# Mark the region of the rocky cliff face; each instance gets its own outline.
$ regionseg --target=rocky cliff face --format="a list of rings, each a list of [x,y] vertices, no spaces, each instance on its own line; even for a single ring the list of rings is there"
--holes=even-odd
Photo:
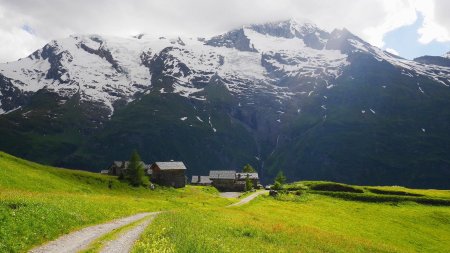
[[[450,167],[447,151],[450,144],[450,87],[450,68],[445,57],[421,57],[412,61],[397,57],[367,43],[345,29],[327,32],[310,23],[289,21],[246,26],[209,39],[189,38],[153,38],[149,35],[121,38],[92,35],[79,35],[51,42],[28,57],[15,62],[0,64],[0,133],[3,137],[0,149],[42,162],[97,171],[117,159],[126,159],[132,149],[138,149],[146,162],[171,159],[185,161],[192,173],[198,174],[213,169],[235,168],[249,162],[257,166],[264,180],[268,180],[281,169],[292,179],[325,179],[368,184],[401,184],[419,187],[443,187],[449,183]]]

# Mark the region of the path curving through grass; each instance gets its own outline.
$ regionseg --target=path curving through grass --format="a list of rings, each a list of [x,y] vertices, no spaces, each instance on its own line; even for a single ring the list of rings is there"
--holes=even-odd
[[[85,228],[81,230],[62,236],[55,240],[33,249],[28,252],[33,253],[73,253],[78,252],[84,249],[92,243],[93,241],[102,236],[113,231],[114,230],[132,223],[149,216],[154,216],[160,213],[158,212],[154,212],[152,213],[141,213],[123,218],[119,219],[106,223]]]
[[[153,213],[151,218],[147,219],[131,229],[125,232],[120,234],[116,239],[109,242],[103,247],[100,253],[125,253],[130,252],[135,243],[139,238],[140,236],[152,221],[159,213]]]
[[[260,195],[265,194],[269,192],[268,190],[264,190],[262,191],[258,191],[244,198],[238,202],[232,204],[227,207],[240,206],[241,206],[249,202]]]

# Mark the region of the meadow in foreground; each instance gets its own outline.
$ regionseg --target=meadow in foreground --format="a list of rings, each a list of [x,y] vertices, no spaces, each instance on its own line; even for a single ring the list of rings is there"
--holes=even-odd
[[[405,201],[401,198],[396,202],[388,198],[381,202],[377,197],[375,202],[369,202],[377,195],[367,192],[370,189],[378,189],[414,193],[432,199],[442,198],[444,202],[450,200],[450,191],[426,190],[412,190],[400,187],[356,187],[364,190],[359,193],[352,193],[367,198],[363,201],[351,201],[338,197],[330,197],[313,190],[306,190],[301,194],[282,194],[275,198],[267,196],[262,197],[242,207],[230,208],[200,208],[193,210],[179,210],[161,215],[152,223],[135,247],[134,252],[450,252],[450,207],[446,205],[429,205],[419,204],[413,201]],[[302,185],[308,187],[308,182]],[[389,196],[395,200],[395,195]]]
[[[220,198],[214,188],[190,187],[183,189],[159,188],[153,191],[148,189],[131,187],[126,183],[121,182],[115,177],[80,171],[61,169],[45,166],[23,160],[0,152],[0,252],[22,252],[34,246],[56,238],[61,235],[87,226],[138,213],[165,210],[187,209],[197,206],[223,206],[232,203],[232,201]]]
[[[450,191],[434,190],[418,190],[399,187],[373,187],[353,186],[328,182],[299,182],[286,185],[277,197],[262,196],[245,205],[238,207],[225,207],[237,200],[221,199],[214,188],[189,186],[184,189],[158,188],[153,191],[148,189],[131,187],[113,177],[86,172],[53,168],[26,161],[0,152],[0,252],[23,252],[35,246],[86,226],[141,212],[168,210],[158,216],[146,230],[134,247],[133,252],[450,252]],[[102,246],[102,241],[115,236],[114,232],[95,242],[89,252],[97,252]]]

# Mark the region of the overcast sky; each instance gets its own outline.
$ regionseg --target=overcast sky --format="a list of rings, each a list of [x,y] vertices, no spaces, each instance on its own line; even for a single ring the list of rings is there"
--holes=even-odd
[[[246,24],[267,22],[294,18],[298,20],[306,19],[329,31],[335,28],[346,28],[371,43],[407,58],[411,58],[426,54],[440,55],[450,50],[450,1],[445,0],[269,0],[93,0],[0,0],[0,62],[16,60],[27,55],[46,44],[50,40],[64,37],[74,34],[92,33],[110,35],[127,36],[145,33],[162,35],[203,36],[215,35]]]

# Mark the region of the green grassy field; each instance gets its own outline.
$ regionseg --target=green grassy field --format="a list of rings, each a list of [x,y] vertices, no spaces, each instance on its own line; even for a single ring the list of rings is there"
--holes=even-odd
[[[161,215],[148,229],[144,236],[135,248],[135,252],[146,252],[158,242],[164,242],[157,245],[168,252],[450,252],[450,208],[446,206],[437,206],[423,205],[412,202],[390,203],[375,203],[344,200],[312,193],[305,193],[301,196],[291,195],[282,195],[275,199],[271,197],[261,197],[247,205],[236,208],[206,208],[199,210],[182,210]]]
[[[450,191],[436,190],[418,190],[399,187],[375,187],[353,186],[328,182],[306,181],[285,185],[285,191],[276,197],[262,196],[245,205],[238,207],[224,207],[236,201],[220,198],[215,189],[208,187],[187,187],[183,189],[158,188],[154,191],[142,188],[132,188],[112,177],[85,172],[53,168],[25,161],[0,152],[0,252],[21,252],[66,233],[86,226],[145,211],[168,210],[157,217],[135,245],[133,252],[426,252],[450,252]],[[88,252],[97,252],[105,238],[114,238],[120,230],[95,243]]]
[[[66,233],[90,225],[108,221],[116,218],[149,211],[185,209],[201,206],[224,206],[233,202],[220,197],[214,189],[201,187],[189,187],[182,189],[159,188],[154,191],[142,188],[133,188],[113,177],[86,172],[53,168],[26,161],[0,152],[0,252],[21,252]]]

